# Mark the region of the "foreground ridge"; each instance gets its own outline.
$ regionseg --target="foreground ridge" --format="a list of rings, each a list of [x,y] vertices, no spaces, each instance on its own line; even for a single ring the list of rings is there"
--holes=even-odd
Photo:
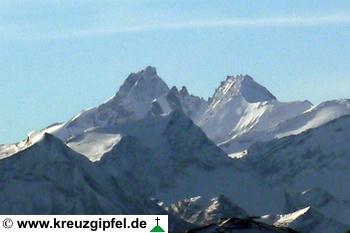
[[[211,224],[206,226],[191,230],[190,230],[185,233],[238,233],[242,232],[257,233],[300,233],[289,228],[284,228],[272,226],[267,224],[255,221],[253,218],[239,219],[241,218],[228,218],[230,219],[225,219],[216,224]]]

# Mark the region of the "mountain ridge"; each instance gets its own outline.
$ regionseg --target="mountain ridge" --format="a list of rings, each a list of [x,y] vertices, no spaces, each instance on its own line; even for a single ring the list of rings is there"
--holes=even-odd
[[[0,146],[0,157],[1,189],[0,200],[10,199],[19,214],[21,211],[34,212],[40,209],[46,213],[60,213],[64,211],[54,204],[50,195],[41,203],[34,196],[35,187],[47,192],[57,193],[59,201],[68,197],[69,202],[66,206],[67,213],[90,213],[97,209],[102,213],[121,212],[164,213],[169,206],[179,212],[168,210],[174,214],[174,221],[204,224],[230,213],[234,215],[245,213],[250,216],[277,215],[282,212],[287,213],[284,217],[299,215],[306,206],[311,207],[301,224],[310,220],[323,223],[332,222],[331,231],[343,225],[349,225],[350,220],[339,211],[350,213],[350,201],[347,196],[350,191],[345,185],[335,185],[334,180],[345,182],[350,176],[347,165],[350,148],[347,142],[350,138],[350,100],[327,101],[316,106],[307,101],[281,102],[271,93],[248,75],[230,76],[217,88],[213,97],[207,100],[190,94],[187,88],[169,87],[158,75],[155,68],[150,66],[141,71],[130,74],[114,96],[97,107],[85,110],[64,123],[51,125],[43,130],[30,133],[26,139],[16,144]],[[29,196],[11,195],[15,190],[21,190]],[[10,204],[0,205],[0,210],[9,211]],[[21,198],[29,204],[18,207]],[[147,200],[139,197],[140,189]],[[148,199],[159,199],[158,205]],[[130,206],[126,204],[126,196],[130,198]],[[69,196],[73,191],[80,198]],[[316,233],[314,228],[308,228],[311,233]],[[93,199],[94,206],[87,205]],[[38,209],[29,203],[37,203]],[[259,227],[259,223],[247,222]],[[268,229],[279,229],[263,225]],[[114,195],[119,198],[112,200]]]

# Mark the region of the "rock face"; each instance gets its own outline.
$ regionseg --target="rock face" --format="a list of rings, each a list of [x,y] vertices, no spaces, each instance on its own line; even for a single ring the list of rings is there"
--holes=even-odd
[[[254,81],[253,78],[247,75],[240,75],[236,76],[228,76],[226,80],[217,88],[211,102],[218,105],[218,101],[226,101],[232,98],[236,97],[240,97],[250,103],[263,102],[267,101],[276,100],[276,97],[272,94],[264,87]]]
[[[350,175],[349,170],[350,148],[348,142],[350,139],[350,116],[344,116],[328,123],[318,128],[312,129],[298,135],[287,137],[269,142],[254,145],[249,151],[246,157],[246,161],[251,164],[251,168],[260,172],[271,185],[282,187],[293,196],[288,200],[289,206],[298,207],[312,206],[329,218],[333,218],[345,224],[350,225],[349,218],[344,217],[349,211],[349,190],[348,186],[344,185]]]
[[[180,217],[186,221],[196,225],[202,226],[219,222],[221,219],[229,217],[247,217],[248,213],[238,206],[232,203],[229,199],[222,195],[221,196],[207,200],[201,197],[196,197],[188,199],[183,200],[172,204],[168,207],[166,207],[167,211],[175,215]]]
[[[343,183],[350,174],[349,172],[350,147],[348,143],[350,139],[350,116],[345,116],[328,123],[321,127],[309,130],[299,135],[287,137],[269,142],[254,145],[249,151],[247,159],[252,165],[257,170],[267,178],[265,179],[274,184],[282,185],[291,190],[302,192],[311,188],[319,187],[332,195],[343,199],[347,198],[350,191],[349,187],[344,187]],[[264,163],[259,162],[264,159]],[[337,183],[333,182],[337,179]]]

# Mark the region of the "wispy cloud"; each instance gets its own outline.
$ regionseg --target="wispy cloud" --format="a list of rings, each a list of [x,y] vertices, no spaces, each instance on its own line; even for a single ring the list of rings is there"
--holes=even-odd
[[[232,19],[214,20],[194,20],[183,22],[169,23],[145,24],[124,26],[104,25],[83,28],[73,29],[66,29],[54,31],[39,31],[21,32],[14,30],[9,30],[9,34],[7,36],[6,33],[6,27],[0,27],[1,31],[5,34],[3,38],[20,39],[30,39],[34,40],[47,39],[72,39],[101,36],[107,36],[116,34],[129,33],[163,31],[167,31],[189,29],[210,29],[225,28],[229,29],[240,28],[268,28],[307,27],[317,27],[333,25],[345,25],[350,24],[350,14],[346,15],[326,15],[311,17],[303,16],[283,17],[267,18],[245,19],[236,18]]]

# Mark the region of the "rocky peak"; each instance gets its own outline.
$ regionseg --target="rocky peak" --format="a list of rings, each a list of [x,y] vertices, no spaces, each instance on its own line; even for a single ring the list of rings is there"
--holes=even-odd
[[[237,96],[244,98],[248,102],[254,103],[255,102],[261,102],[265,101],[276,100],[276,97],[267,90],[266,88],[255,82],[253,78],[248,75],[239,75],[235,76],[227,76],[226,80],[220,83],[221,84],[214,94],[213,99],[217,100],[228,99],[232,97]]]

